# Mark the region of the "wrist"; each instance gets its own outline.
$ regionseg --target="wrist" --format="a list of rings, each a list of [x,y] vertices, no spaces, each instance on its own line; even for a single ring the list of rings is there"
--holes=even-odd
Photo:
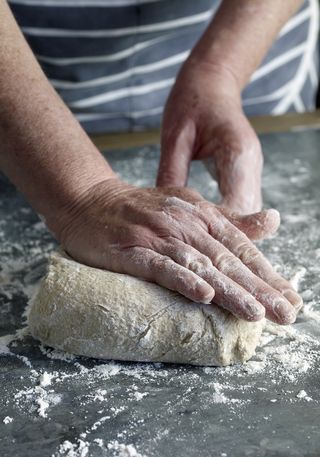
[[[113,175],[106,175],[99,180],[92,180],[90,185],[88,181],[85,187],[82,187],[82,191],[79,191],[75,198],[70,199],[59,209],[58,213],[50,215],[46,222],[47,226],[52,232],[58,241],[62,244],[67,239],[77,226],[81,226],[89,221],[95,213],[97,207],[103,207],[106,213],[111,212],[112,205],[118,197],[134,187],[123,181],[114,173]]]
[[[232,87],[232,91],[237,94],[240,99],[241,97],[241,92],[243,87],[241,81],[241,79],[234,68],[222,59],[216,59],[212,56],[205,55],[194,49],[184,64],[184,68],[187,70],[199,72],[206,74],[208,78],[212,80],[212,84],[216,85],[221,83],[221,86],[228,88]]]
[[[42,196],[42,200],[33,205],[39,213],[39,215],[45,222],[50,231],[59,239],[60,228],[67,223],[67,221],[77,214],[79,208],[84,206],[93,189],[97,188],[101,183],[108,182],[120,182],[120,178],[111,169],[99,167],[95,170],[78,170],[70,168],[70,180],[67,179],[56,188],[54,184],[48,189],[47,193],[46,202]]]
[[[228,117],[234,112],[242,110],[241,88],[236,78],[231,70],[226,66],[199,59],[198,55],[190,55],[179,72],[175,85],[175,93],[189,94],[189,99],[192,94],[198,94],[192,98],[192,108],[194,112],[198,106],[202,111],[205,106],[218,116],[229,110]]]

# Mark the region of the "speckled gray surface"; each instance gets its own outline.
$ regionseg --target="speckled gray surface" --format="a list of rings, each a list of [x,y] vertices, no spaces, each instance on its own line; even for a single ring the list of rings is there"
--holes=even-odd
[[[283,223],[277,237],[262,243],[262,248],[279,270],[299,283],[306,303],[305,311],[294,326],[283,329],[269,326],[256,356],[248,365],[225,368],[195,368],[184,366],[108,363],[73,357],[42,347],[29,336],[20,333],[21,340],[11,335],[23,327],[23,313],[27,300],[39,278],[44,273],[46,255],[56,244],[23,199],[4,178],[0,178],[0,349],[0,377],[2,388],[0,400],[0,455],[4,457],[51,456],[84,457],[88,456],[147,457],[181,456],[222,457],[253,456],[257,457],[320,456],[319,408],[320,394],[319,344],[320,324],[319,299],[320,223],[320,131],[270,135],[262,137],[265,154],[264,190],[266,206],[276,207],[282,214]],[[153,183],[158,155],[157,146],[139,150],[113,152],[108,155],[115,169],[130,182],[145,186]],[[211,200],[216,197],[216,187],[200,163],[193,166],[190,183]]]

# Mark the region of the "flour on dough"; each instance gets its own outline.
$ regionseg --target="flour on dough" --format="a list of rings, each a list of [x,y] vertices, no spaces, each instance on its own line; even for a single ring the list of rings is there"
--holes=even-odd
[[[70,353],[97,358],[133,361],[183,363],[197,365],[222,366],[248,360],[254,353],[261,334],[264,322],[247,322],[237,319],[228,312],[214,305],[202,305],[196,304],[176,293],[149,282],[126,275],[93,268],[77,263],[62,253],[56,252],[50,256],[48,271],[31,303],[28,318],[29,327],[32,335],[43,343]]]

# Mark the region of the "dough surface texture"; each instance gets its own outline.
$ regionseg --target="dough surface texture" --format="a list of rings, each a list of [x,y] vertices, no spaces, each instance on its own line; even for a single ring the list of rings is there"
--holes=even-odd
[[[50,256],[48,271],[30,305],[28,316],[28,324],[32,335],[46,345],[74,354],[103,359],[152,362],[186,363],[196,365],[223,366],[248,360],[254,353],[264,325],[264,321],[250,323],[237,319],[228,312],[214,305],[198,305],[178,294],[152,283],[123,274],[119,274],[90,267],[78,263],[57,251]]]

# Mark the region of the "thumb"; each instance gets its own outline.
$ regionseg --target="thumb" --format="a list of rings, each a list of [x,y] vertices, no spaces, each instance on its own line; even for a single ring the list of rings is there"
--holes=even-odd
[[[156,185],[160,187],[182,187],[186,185],[188,177],[190,162],[192,158],[196,133],[194,124],[190,122],[178,133],[174,130],[170,129],[170,131],[162,130],[161,149],[161,155],[157,178]]]
[[[240,215],[229,211],[224,208],[219,207],[219,210],[226,218],[240,230],[246,234],[251,240],[260,240],[268,238],[275,234],[279,227],[280,223],[280,215],[278,211],[274,209],[263,210],[263,211],[248,215]]]

